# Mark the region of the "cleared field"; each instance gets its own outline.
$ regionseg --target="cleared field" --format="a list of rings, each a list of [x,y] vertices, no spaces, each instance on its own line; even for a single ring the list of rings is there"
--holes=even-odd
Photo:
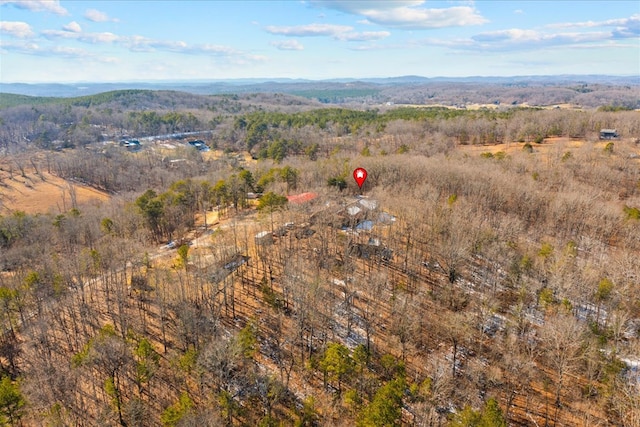
[[[564,137],[555,137],[553,138],[547,138],[541,143],[530,143],[533,148],[534,152],[546,152],[552,148],[580,148],[587,142],[581,139],[575,139]],[[461,145],[457,147],[464,152],[475,153],[479,153],[490,152],[495,154],[496,152],[503,151],[509,153],[516,151],[521,151],[526,143],[514,142],[508,142],[508,143],[485,145]]]
[[[542,143],[530,143],[534,153],[552,153],[576,150],[584,147],[589,144],[597,148],[604,149],[608,142],[613,142],[615,146],[625,146],[632,153],[640,154],[640,147],[635,146],[630,139],[624,140],[602,141],[591,142],[586,140],[566,137],[552,137],[544,139]],[[494,154],[501,151],[507,154],[524,150],[525,143],[513,142],[508,143],[485,145],[459,145],[457,149],[472,154],[490,153]]]
[[[29,213],[65,212],[75,206],[91,203],[99,203],[110,198],[108,194],[87,186],[77,183],[68,181],[43,171],[37,174],[33,171],[27,171],[23,174],[9,171],[0,165],[0,214],[16,211],[22,211]]]

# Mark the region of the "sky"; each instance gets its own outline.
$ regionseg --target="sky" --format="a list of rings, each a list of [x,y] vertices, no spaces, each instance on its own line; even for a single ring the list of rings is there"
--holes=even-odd
[[[390,77],[413,75],[428,77],[507,76],[575,74],[640,75],[640,0],[545,0],[523,1],[495,0],[460,1],[404,0],[370,1],[365,0],[201,1],[100,1],[0,0],[0,81],[6,83],[128,82],[170,80],[208,80],[254,78],[328,79]]]

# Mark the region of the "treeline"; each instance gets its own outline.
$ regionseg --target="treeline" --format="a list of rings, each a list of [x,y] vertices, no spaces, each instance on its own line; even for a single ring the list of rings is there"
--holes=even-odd
[[[377,150],[380,154],[396,152],[400,149],[412,148],[427,153],[432,145],[463,144],[493,144],[509,142],[532,142],[541,143],[546,138],[557,136],[596,139],[601,128],[616,128],[621,136],[632,136],[640,134],[640,121],[634,112],[597,112],[525,109],[491,110],[469,110],[442,108],[405,108],[382,111],[373,110],[325,109],[292,114],[272,112],[258,112],[240,116],[234,119],[234,138],[227,138],[237,142],[234,147],[241,150],[241,142],[258,157],[280,161],[289,155],[306,155],[315,159],[319,153],[330,153],[336,148]],[[318,135],[314,137],[313,132],[319,132],[325,145],[330,138],[352,138],[352,145],[346,140],[342,144],[338,141],[331,147],[320,146]]]
[[[589,108],[597,108],[603,105],[613,105],[631,109],[640,109],[640,88],[637,83],[612,85],[600,84],[568,84],[564,85],[548,83],[541,83],[522,81],[500,84],[464,82],[459,83],[437,82],[426,85],[401,85],[383,88],[378,96],[384,102],[390,101],[399,104],[433,104],[456,105],[481,104],[496,103],[507,106],[524,104],[534,106],[550,106],[562,104],[569,104]]]
[[[601,128],[616,128],[621,136],[640,135],[640,118],[633,112],[590,112],[547,110],[511,110],[503,112],[436,109],[401,109],[384,112],[337,109],[324,109],[295,114],[259,112],[236,117],[232,122],[224,121],[217,126],[210,143],[228,153],[249,148],[255,158],[282,162],[286,159],[307,159],[318,161],[341,155],[375,156],[409,152],[429,156],[450,152],[459,144],[477,144],[507,141],[528,142],[527,148],[534,152],[537,144],[550,136],[586,137],[595,141]],[[64,153],[48,152],[40,166],[62,177],[77,180],[110,192],[139,191],[140,187],[161,190],[174,181],[240,166],[234,155],[225,154],[219,162],[204,161],[200,153],[186,146],[164,153],[149,147],[137,154],[129,153],[119,147],[101,147],[100,150],[74,150]],[[170,126],[174,129],[181,126],[182,120],[190,121],[194,116],[173,113],[159,114],[154,112],[132,113],[128,116],[141,126]],[[29,165],[31,161],[25,157],[14,156],[19,163]],[[323,177],[323,181],[342,175],[340,170],[335,176]],[[604,182],[610,182],[609,177],[603,176]]]
[[[27,148],[34,145],[47,149],[79,146],[110,139],[118,139],[125,136],[138,137],[193,130],[209,130],[214,128],[226,117],[263,108],[260,97],[249,95],[207,96],[168,91],[122,90],[75,98],[60,98],[26,97],[19,95],[3,94],[5,108],[0,108],[0,148],[12,151]],[[293,105],[297,108],[303,107],[302,98],[272,95],[264,104],[268,108],[287,108]]]
[[[202,120],[192,112],[162,112],[150,111],[138,112],[134,111],[124,112],[109,108],[99,109],[88,107],[73,107],[69,105],[45,105],[30,107],[21,106],[0,111],[0,133],[2,137],[3,148],[8,149],[35,147],[47,149],[78,147],[93,143],[135,135],[152,135],[201,130],[208,126],[203,126]]]
[[[144,107],[165,109],[168,105],[181,108],[206,108],[211,99],[204,96],[175,91],[159,91],[149,90],[129,89],[127,90],[118,90],[77,97],[38,97],[4,93],[0,102],[0,109],[23,105],[30,106],[45,105],[43,104],[77,107],[94,107],[105,106],[110,109],[114,107],[140,109]]]
[[[248,149],[257,157],[281,160],[289,155],[317,156],[320,143],[331,138],[356,137],[366,145],[375,145],[385,138],[402,141],[380,149],[391,154],[401,145],[425,147],[425,143],[449,144],[490,144],[515,141],[538,142],[553,135],[580,138],[596,138],[601,128],[615,128],[622,137],[634,137],[640,132],[637,116],[626,107],[612,104],[597,111],[545,110],[509,106],[496,109],[469,110],[438,107],[414,108],[386,106],[382,109],[314,108],[311,102],[305,104],[295,97],[274,94],[265,99],[265,95],[196,96],[177,92],[131,91],[117,91],[50,104],[21,105],[0,110],[0,142],[5,150],[34,145],[44,148],[59,148],[80,146],[109,139],[150,136],[190,131],[214,130],[210,143],[233,150]]]

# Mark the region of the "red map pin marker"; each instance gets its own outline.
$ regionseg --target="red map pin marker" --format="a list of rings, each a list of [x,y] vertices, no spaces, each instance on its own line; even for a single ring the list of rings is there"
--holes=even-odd
[[[367,177],[367,172],[364,168],[358,167],[360,168],[356,168],[353,172],[353,176],[360,189],[361,189]]]

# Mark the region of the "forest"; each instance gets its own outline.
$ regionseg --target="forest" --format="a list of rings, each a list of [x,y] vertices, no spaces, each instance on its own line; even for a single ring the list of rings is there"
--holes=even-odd
[[[640,426],[640,114],[626,106],[609,103],[590,108],[556,108],[490,104],[474,109],[457,106],[332,104],[331,93],[323,100],[288,94],[258,93],[196,95],[172,91],[124,90],[78,98],[40,99],[12,95],[0,112],[0,425],[33,426]],[[20,210],[20,197],[55,179],[64,180],[63,200],[38,209]],[[75,193],[82,186],[104,193],[103,199],[79,203]],[[351,176],[356,167],[366,168],[369,177],[360,189]],[[188,144],[194,131],[211,151],[202,152]],[[617,139],[599,140],[600,129],[616,129]],[[120,142],[136,138],[141,146],[131,151]]]

